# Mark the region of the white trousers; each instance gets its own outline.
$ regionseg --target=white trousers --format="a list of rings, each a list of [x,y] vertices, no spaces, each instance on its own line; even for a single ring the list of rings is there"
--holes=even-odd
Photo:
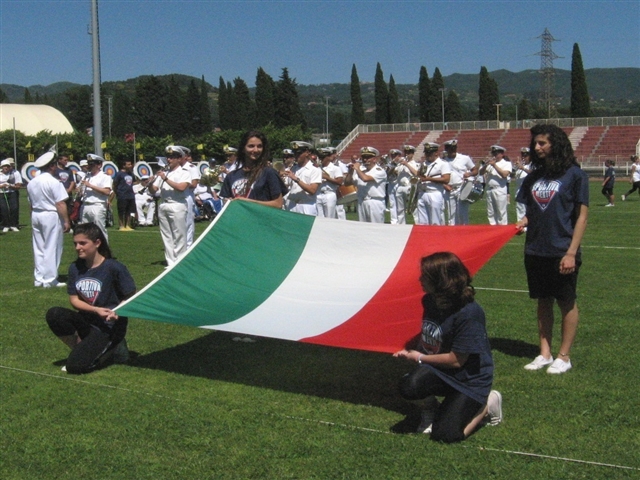
[[[444,225],[444,196],[439,190],[430,190],[420,194],[417,204],[418,216],[418,221],[415,223],[422,225]]]
[[[290,200],[289,201],[287,210],[293,212],[304,214],[306,215],[317,216],[317,208],[315,203],[309,204],[296,203]]]
[[[330,192],[321,193],[317,195],[317,204],[316,202],[317,216],[319,217],[334,218],[338,218],[337,213],[337,196],[335,192],[329,191]]]
[[[169,203],[161,203],[158,209],[159,227],[165,250],[165,258],[169,266],[175,264],[179,256],[185,252],[187,247],[186,242],[187,230],[186,225],[187,207],[186,203],[171,202]]]
[[[139,225],[146,225],[150,226],[153,225],[153,219],[155,211],[155,202],[153,201],[148,202],[146,199],[140,199],[136,198],[136,206]],[[146,213],[144,212],[146,207]]]
[[[462,184],[458,184],[460,185],[453,186],[451,191],[445,190],[444,195],[444,199],[446,211],[447,225],[452,226],[458,224],[458,209],[461,203],[459,199],[461,190]]]
[[[50,285],[56,282],[58,275],[58,270],[61,260],[63,248],[63,225],[57,212],[44,211],[40,212],[33,211],[31,216],[32,228],[32,238],[34,257],[34,286]]]
[[[195,231],[195,214],[194,207],[195,205],[194,198],[190,196],[186,196],[187,205],[186,228],[186,245],[188,249],[192,245],[194,241]]]
[[[81,223],[93,222],[101,229],[104,235],[106,240],[108,241],[108,235],[106,227],[106,207],[104,203],[98,203],[94,204],[83,204],[82,209],[81,219]]]
[[[346,220],[346,212],[344,206],[345,205],[336,205],[336,210],[337,218],[342,220]]]
[[[391,224],[406,224],[406,218],[405,211],[409,201],[409,196],[411,188],[411,185],[404,186],[395,184],[393,184],[389,192],[389,199],[390,221]]]
[[[377,199],[371,198],[362,201],[358,201],[358,216],[360,222],[377,223],[384,223],[385,202],[383,198]]]
[[[508,225],[507,210],[508,200],[507,189],[506,188],[494,188],[490,189],[486,192],[487,210],[487,214],[490,225]]]

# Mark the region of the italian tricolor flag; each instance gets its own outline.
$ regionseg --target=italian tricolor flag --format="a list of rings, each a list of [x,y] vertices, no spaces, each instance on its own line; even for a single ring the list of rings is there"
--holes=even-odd
[[[182,258],[117,310],[120,315],[232,332],[334,346],[383,352],[395,352],[420,331],[422,311],[420,300],[423,294],[418,280],[420,258],[438,251],[451,251],[458,255],[473,274],[516,233],[514,226],[423,226],[375,224],[320,218],[282,211],[245,201],[231,201]]]

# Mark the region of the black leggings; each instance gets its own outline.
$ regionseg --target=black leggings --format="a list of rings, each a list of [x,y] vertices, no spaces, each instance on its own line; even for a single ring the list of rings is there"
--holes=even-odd
[[[443,401],[436,412],[432,426],[431,439],[448,443],[458,442],[465,439],[464,430],[469,423],[481,412],[485,405],[480,403],[455,389],[445,382],[429,367],[425,365],[420,365],[414,371],[403,376],[400,383],[400,393],[405,400],[421,400],[433,395],[438,396],[445,396]]]
[[[53,307],[46,313],[46,320],[52,332],[57,336],[69,336],[77,333],[81,340],[72,350],[67,360],[66,365],[67,372],[73,374],[87,373],[97,369],[109,357],[111,352],[125,337],[127,324],[127,318],[120,318],[114,325],[111,331],[101,330],[95,323],[103,321],[97,316],[60,307]]]
[[[632,188],[624,195],[627,196],[631,195],[634,191],[639,190],[639,195],[640,193],[640,182],[635,182],[632,184]]]

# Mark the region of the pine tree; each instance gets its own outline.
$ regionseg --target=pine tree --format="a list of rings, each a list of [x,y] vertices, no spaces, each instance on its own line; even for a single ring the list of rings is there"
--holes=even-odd
[[[393,75],[390,75],[389,86],[388,102],[388,106],[389,116],[388,123],[403,123],[403,117],[398,95],[395,82]]]
[[[357,125],[365,123],[365,117],[363,103],[361,93],[360,83],[355,64],[353,63],[351,77],[351,86],[350,90],[351,98],[351,129],[355,128]]]
[[[454,90],[450,90],[446,98],[445,105],[446,120],[450,122],[455,121],[464,121],[463,114],[461,104],[459,98],[457,94]]]
[[[427,122],[434,121],[430,118],[429,111],[429,102],[430,82],[427,70],[425,66],[422,66],[420,69],[418,89],[419,100],[418,98],[419,116],[420,122]]]
[[[445,120],[442,118],[443,98],[443,94],[442,90],[445,88],[444,79],[438,67],[435,67],[434,74],[430,86],[429,102],[428,106],[429,116],[429,121],[434,122],[439,122]]]
[[[267,74],[262,67],[259,67],[257,72],[256,81],[255,99],[256,111],[256,125],[259,127],[264,127],[274,121],[275,113],[275,92],[276,84],[272,77]]]
[[[377,63],[374,85],[375,105],[376,110],[375,115],[375,122],[378,124],[388,123],[389,119],[388,100],[388,90],[381,67],[380,63]]]
[[[301,126],[304,130],[306,127],[306,122],[300,107],[296,81],[290,78],[287,68],[283,68],[281,77],[276,85],[275,106],[275,127],[282,128],[288,126]]]
[[[489,74],[486,67],[482,66],[479,77],[479,86],[478,91],[479,97],[478,116],[479,120],[484,121],[495,120],[497,111],[495,105],[500,103],[497,83]]]
[[[582,58],[578,44],[576,42],[573,47],[571,70],[571,118],[579,118],[590,117],[592,114],[590,106],[590,98],[588,92]]]
[[[238,129],[243,130],[249,130],[255,127],[255,109],[253,101],[250,96],[248,87],[245,81],[238,76],[234,81],[234,89],[236,104],[236,108],[238,123]]]

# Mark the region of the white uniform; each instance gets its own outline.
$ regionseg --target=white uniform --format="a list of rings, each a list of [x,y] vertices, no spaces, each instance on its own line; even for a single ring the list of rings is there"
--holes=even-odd
[[[154,186],[160,189],[160,204],[158,210],[158,214],[160,231],[165,250],[165,258],[169,266],[173,265],[177,260],[186,250],[187,222],[186,224],[187,210],[187,188],[183,192],[174,189],[163,179],[159,177],[154,181]],[[167,173],[167,178],[176,183],[191,183],[191,175],[186,169],[179,167]]]
[[[153,219],[156,207],[154,197],[149,191],[148,188],[140,184],[135,184],[133,188],[135,195],[136,206],[139,225],[144,226],[149,226],[153,225]]]
[[[108,240],[106,225],[107,204],[109,196],[98,192],[89,187],[85,187],[82,203],[81,219],[80,223],[94,222],[104,233],[106,239]],[[87,175],[87,182],[101,188],[108,188],[111,192],[113,179],[108,175],[100,171],[95,175]]]
[[[187,249],[193,244],[195,233],[195,198],[194,191],[190,185],[186,190],[187,194],[186,198],[187,202],[187,215],[186,219],[187,229]],[[201,176],[200,169],[191,163],[187,163],[182,167],[190,173],[191,181],[196,180],[200,180]]]
[[[317,208],[317,217],[338,218],[336,209],[337,205],[337,193],[338,185],[323,179],[322,183],[318,189],[316,206]],[[343,176],[341,169],[335,164],[330,163],[325,167],[321,168],[333,179],[339,178]]]
[[[336,206],[336,211],[338,220],[339,219],[346,220],[346,212],[344,207],[345,206],[341,204]],[[348,164],[338,160],[337,165],[339,167],[343,177],[346,177],[349,171]]]
[[[367,175],[373,177],[372,181],[364,182],[354,171],[353,179],[357,187],[358,211],[359,222],[380,223],[384,223],[385,199],[385,193],[387,181],[387,175],[383,168],[375,166],[370,170],[365,172]]]
[[[315,216],[317,215],[316,203],[317,201],[317,193],[312,195],[302,189],[298,183],[294,182],[287,197],[286,210],[299,213]],[[313,165],[311,161],[308,161],[302,168],[295,164],[291,170],[302,182],[309,185],[318,184],[318,190],[322,180],[321,170]]]
[[[428,181],[419,183],[418,200],[417,204],[418,216],[416,224],[425,225],[444,225],[444,184]],[[449,163],[437,157],[432,163],[427,163],[426,170],[423,176],[432,177],[440,177],[451,173],[451,168]]]
[[[526,171],[519,167],[514,174],[516,189],[516,198],[524,180],[528,174]],[[520,221],[526,214],[526,205],[516,201],[516,209],[517,221]],[[529,164],[525,167],[530,168],[532,164]]]
[[[390,224],[406,224],[406,220],[405,209],[408,204],[411,187],[411,180],[412,174],[408,167],[404,165],[397,165],[393,170],[389,178],[389,198],[390,220]]]
[[[445,190],[444,197],[447,214],[447,224],[450,225],[464,224],[463,219],[468,217],[469,202],[460,202],[459,198],[461,189],[464,183],[464,174],[472,170],[475,166],[473,160],[469,156],[457,153],[453,159],[447,158],[443,159],[450,164],[451,174],[449,185],[451,190]],[[459,212],[459,208],[466,211]]]
[[[68,200],[68,195],[62,183],[48,172],[42,172],[27,184],[28,199],[31,205],[32,239],[34,255],[34,285],[48,287],[56,285],[63,248],[63,234],[64,226],[56,207],[56,203]]]
[[[507,192],[507,187],[508,179],[501,176],[493,166],[489,165],[486,170],[486,190],[487,212],[488,220],[491,225],[507,225],[508,221],[507,214],[508,197]],[[502,159],[495,164],[500,170],[512,171],[512,165],[510,161]]]

